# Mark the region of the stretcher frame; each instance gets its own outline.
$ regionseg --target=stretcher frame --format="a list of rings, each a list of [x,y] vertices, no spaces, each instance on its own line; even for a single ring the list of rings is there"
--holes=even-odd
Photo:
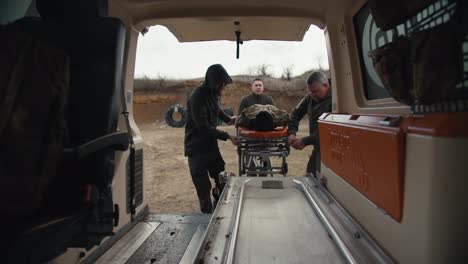
[[[268,136],[264,137],[256,135],[255,137],[251,137],[243,135],[238,127],[237,134],[239,141],[238,147],[239,175],[242,176],[268,176],[281,175],[286,176],[288,171],[287,157],[288,157],[290,151],[287,134],[279,136]],[[281,166],[273,166],[271,162],[271,157],[277,157],[281,158]],[[269,132],[260,132],[259,135],[267,135]]]

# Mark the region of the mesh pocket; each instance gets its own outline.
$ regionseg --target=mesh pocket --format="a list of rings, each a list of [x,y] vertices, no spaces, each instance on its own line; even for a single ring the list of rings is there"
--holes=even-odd
[[[411,39],[411,46],[413,73],[413,95],[417,102],[425,104],[429,104],[439,100],[450,99],[457,96],[456,86],[463,78],[463,60],[462,47],[464,35],[454,23],[447,23],[427,30],[415,33]]]
[[[394,0],[390,1],[386,0],[369,0],[372,15],[377,26],[382,30],[389,30],[401,24],[409,18],[409,17],[414,16],[419,12],[432,3],[437,0]]]

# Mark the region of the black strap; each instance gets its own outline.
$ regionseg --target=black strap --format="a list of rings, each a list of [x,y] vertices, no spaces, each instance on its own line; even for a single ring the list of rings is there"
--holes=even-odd
[[[121,96],[122,114],[124,117],[127,130],[129,137],[130,149],[130,153],[129,157],[130,161],[130,168],[129,191],[129,199],[130,205],[131,221],[133,222],[135,219],[136,210],[135,201],[135,143],[134,145],[132,130],[130,124],[129,117],[129,113],[127,109],[127,106],[125,92],[125,87],[124,82],[122,77],[121,88]]]
[[[122,77],[121,93],[121,100],[122,110],[122,114],[124,117],[127,130],[127,131],[129,135],[129,140],[131,147],[135,148],[134,147],[133,135],[132,132],[129,119],[129,113],[127,109],[126,99],[123,79]]]

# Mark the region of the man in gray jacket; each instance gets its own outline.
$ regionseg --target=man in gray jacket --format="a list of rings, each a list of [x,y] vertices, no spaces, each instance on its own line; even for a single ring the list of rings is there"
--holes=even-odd
[[[307,80],[308,94],[305,96],[291,113],[288,128],[289,135],[288,140],[289,145],[296,149],[300,150],[304,149],[307,145],[314,145],[313,151],[308,163],[306,172],[316,175],[316,171],[320,172],[320,151],[318,127],[318,118],[324,113],[331,112],[332,108],[331,91],[328,80],[324,73],[316,71],[309,76]],[[296,138],[296,132],[298,131],[299,123],[305,114],[308,114],[309,122],[309,136],[300,138]]]

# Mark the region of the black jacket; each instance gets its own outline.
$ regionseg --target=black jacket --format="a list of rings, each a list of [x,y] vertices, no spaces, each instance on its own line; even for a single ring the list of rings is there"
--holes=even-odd
[[[243,110],[246,108],[251,106],[255,104],[267,105],[269,104],[274,106],[274,102],[271,96],[265,95],[264,94],[258,95],[254,93],[251,94],[242,98],[239,108],[238,115],[241,115]]]
[[[216,129],[218,117],[226,123],[230,121],[230,117],[224,113],[219,104],[219,99],[216,90],[218,84],[223,82],[226,84],[232,83],[231,79],[225,70],[220,64],[209,66],[207,71],[204,83],[193,91],[187,102],[188,118],[185,128],[185,139],[184,143],[185,151],[185,156],[190,156],[219,153],[217,139],[226,140],[229,138],[228,133]]]
[[[299,121],[303,118],[305,114],[308,114],[309,120],[309,131],[310,135],[304,138],[304,145],[314,145],[314,148],[319,148],[319,141],[318,124],[317,119],[324,113],[332,111],[332,107],[331,88],[327,94],[327,96],[319,101],[312,99],[309,94],[305,96],[291,113],[288,128],[288,134],[294,134],[298,131]]]

